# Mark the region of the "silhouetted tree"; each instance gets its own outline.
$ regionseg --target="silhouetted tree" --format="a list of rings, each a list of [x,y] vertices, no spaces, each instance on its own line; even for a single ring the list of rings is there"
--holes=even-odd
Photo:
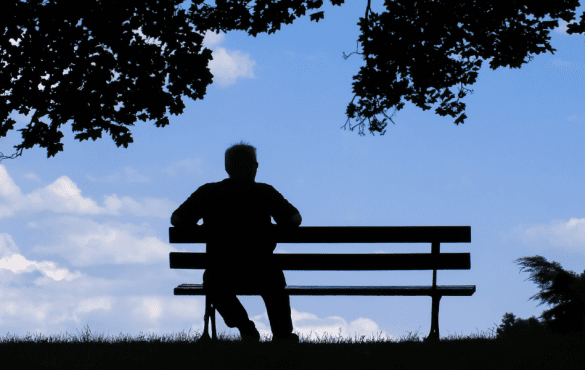
[[[61,126],[71,119],[75,140],[100,139],[103,130],[108,131],[118,147],[133,142],[129,128],[138,120],[154,120],[157,128],[168,125],[167,109],[175,116],[183,112],[182,94],[194,99],[202,99],[213,77],[208,68],[212,51],[201,46],[204,31],[245,30],[250,35],[279,30],[282,23],[290,24],[309,9],[319,9],[323,4],[322,0],[256,0],[251,7],[252,0],[216,0],[215,6],[203,4],[203,0],[192,0],[189,11],[176,9],[183,0],[88,0],[81,3],[71,0],[7,0],[2,2],[0,21],[3,31],[0,40],[0,137],[5,137],[17,122],[7,117],[15,110],[24,115],[35,109],[30,124],[21,130],[23,142],[15,147],[17,152],[9,157],[0,153],[0,158],[14,158],[35,145],[47,148],[47,158],[63,150]],[[570,23],[574,18],[578,0],[537,1],[525,0],[425,1],[385,0],[386,13],[372,13],[369,0],[364,2],[365,14],[358,22],[362,33],[358,39],[362,46],[366,64],[354,78],[353,90],[355,94],[346,111],[349,120],[358,116],[361,136],[366,118],[371,132],[384,132],[387,117],[385,110],[394,107],[394,112],[403,108],[402,97],[426,111],[440,98],[442,103],[434,111],[442,116],[456,117],[455,124],[465,123],[465,104],[459,101],[470,91],[462,86],[474,84],[483,60],[491,58],[490,69],[505,66],[517,68],[533,58],[529,53],[555,52],[548,42],[550,29],[558,26],[558,17]],[[580,23],[568,25],[568,34],[585,32],[585,13]],[[160,45],[145,42],[132,31],[141,28],[144,35],[160,40]],[[321,11],[309,15],[313,22],[325,17]],[[458,100],[449,89],[459,85]],[[341,5],[344,0],[329,0],[334,5]],[[380,122],[375,116],[381,113],[386,117]],[[553,20],[541,21],[548,14]],[[12,45],[11,40],[20,41],[18,46]],[[50,123],[40,121],[47,115]],[[124,107],[114,110],[121,102]],[[120,74],[116,81],[113,72]]]
[[[574,271],[564,271],[558,262],[548,262],[543,256],[533,256],[520,258],[514,261],[523,266],[520,270],[521,272],[525,267],[527,271],[532,273],[529,279],[535,282],[539,285],[541,292],[529,298],[542,300],[539,305],[545,303],[555,306],[548,310],[543,311],[541,317],[553,333],[564,334],[581,334],[585,337],[585,270],[581,275],[577,275]]]
[[[37,144],[47,149],[47,158],[63,150],[61,125],[73,119],[72,129],[79,141],[101,138],[102,130],[107,130],[117,145],[126,147],[134,140],[127,126],[133,126],[136,120],[154,120],[157,128],[168,125],[167,108],[175,115],[182,113],[185,106],[180,96],[185,95],[193,99],[202,99],[213,77],[207,66],[212,57],[209,49],[202,49],[203,36],[192,30],[185,10],[175,9],[184,0],[132,0],[124,1],[102,0],[75,1],[69,0],[33,0],[21,1],[3,1],[0,17],[3,33],[0,39],[0,63],[2,70],[0,77],[0,91],[5,93],[0,99],[0,137],[5,137],[16,121],[7,117],[14,109],[25,115],[32,109],[36,110],[30,122],[22,132],[22,143],[16,146],[17,153],[9,158],[13,158]],[[140,29],[145,36],[159,39],[160,43],[148,43],[135,32]],[[51,124],[39,120],[47,114]],[[114,72],[119,73],[119,79],[114,80]],[[13,45],[10,40],[20,41],[18,45]],[[119,110],[114,110],[118,104],[122,104]],[[38,84],[45,86],[39,91]]]

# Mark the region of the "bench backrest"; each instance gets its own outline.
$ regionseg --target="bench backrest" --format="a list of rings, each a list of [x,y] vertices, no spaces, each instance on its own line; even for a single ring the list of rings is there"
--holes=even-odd
[[[239,235],[234,235],[228,230],[213,230],[207,229],[203,226],[196,225],[188,227],[169,227],[169,243],[205,243],[211,240],[227,240],[252,236],[256,240],[268,240],[280,243],[436,243],[471,243],[471,233],[470,226],[339,226],[311,226],[289,227],[275,227],[266,229],[259,233],[255,230],[249,231],[243,235],[238,231]]]
[[[470,270],[470,253],[440,253],[440,243],[452,243],[471,242],[471,233],[470,226],[445,226],[367,227],[337,226],[323,227],[305,226],[288,228],[284,227],[273,227],[262,231],[254,230],[239,232],[237,236],[226,230],[211,230],[201,226],[169,227],[169,243],[205,243],[211,241],[240,242],[248,238],[258,241],[274,241],[278,243],[432,243],[431,253],[422,253],[330,254],[317,253],[311,254],[279,253],[271,255],[270,263],[284,270],[452,270]],[[206,253],[170,252],[170,267],[176,269],[204,269],[210,267],[213,263]]]

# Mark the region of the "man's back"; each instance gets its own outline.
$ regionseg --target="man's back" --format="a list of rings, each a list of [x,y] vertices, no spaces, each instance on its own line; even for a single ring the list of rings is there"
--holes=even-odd
[[[178,220],[177,225],[193,225],[203,218],[203,226],[231,233],[237,233],[242,230],[253,229],[261,229],[271,227],[271,217],[280,225],[293,225],[292,217],[299,214],[298,210],[290,203],[271,185],[263,183],[235,181],[229,177],[219,182],[207,183],[198,188],[173,214],[171,222]],[[207,243],[207,252],[212,256],[217,256],[226,262],[236,262],[240,259],[252,260],[271,254],[276,246],[276,243],[259,243],[252,240],[243,240],[237,244]]]

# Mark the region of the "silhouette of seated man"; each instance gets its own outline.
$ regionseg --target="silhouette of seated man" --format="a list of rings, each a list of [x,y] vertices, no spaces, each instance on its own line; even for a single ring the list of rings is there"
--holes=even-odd
[[[172,214],[171,221],[172,226],[194,225],[202,218],[204,227],[217,228],[223,233],[235,235],[248,229],[261,229],[276,226],[271,223],[271,215],[279,226],[298,227],[302,221],[299,211],[269,184],[255,182],[258,165],[256,157],[256,147],[242,143],[230,146],[225,153],[225,169],[230,177],[221,181],[202,185]],[[232,289],[245,286],[270,290],[261,296],[264,300],[274,340],[298,342],[298,336],[293,333],[289,295],[284,289],[286,282],[283,270],[267,264],[267,260],[273,252],[277,242],[257,242],[246,238],[237,243],[207,243],[206,252],[213,260],[222,262],[206,269],[203,276],[203,284],[205,288],[213,288],[212,293],[207,295],[229,328],[237,327],[243,340],[257,342],[261,336]]]

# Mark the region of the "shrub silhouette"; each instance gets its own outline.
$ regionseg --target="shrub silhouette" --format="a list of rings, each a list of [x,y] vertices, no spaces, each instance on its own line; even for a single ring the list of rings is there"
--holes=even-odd
[[[522,343],[528,343],[542,340],[550,335],[551,333],[548,323],[539,321],[534,315],[527,319],[516,318],[516,316],[512,313],[506,312],[503,317],[502,322],[496,330],[497,335],[497,339],[513,342]]]
[[[554,307],[544,311],[539,317],[543,322],[538,321],[534,316],[528,319],[516,319],[512,313],[505,313],[503,322],[497,330],[498,334],[502,337],[508,336],[535,335],[539,332],[562,335],[574,335],[585,338],[585,270],[580,276],[572,271],[564,271],[558,262],[548,262],[544,257],[543,256],[524,257],[514,261],[523,266],[520,271],[526,268],[531,274],[530,279],[538,284],[541,291],[528,299],[541,299],[540,305],[546,303]]]
[[[544,303],[555,306],[550,309],[542,312],[541,318],[552,333],[564,335],[585,335],[585,270],[580,276],[572,271],[565,271],[558,262],[549,262],[542,256],[520,258],[514,261],[523,266],[520,271],[524,268],[532,273],[529,279],[539,284],[541,292],[530,297],[530,299],[540,299],[542,302],[538,304],[539,306]]]

